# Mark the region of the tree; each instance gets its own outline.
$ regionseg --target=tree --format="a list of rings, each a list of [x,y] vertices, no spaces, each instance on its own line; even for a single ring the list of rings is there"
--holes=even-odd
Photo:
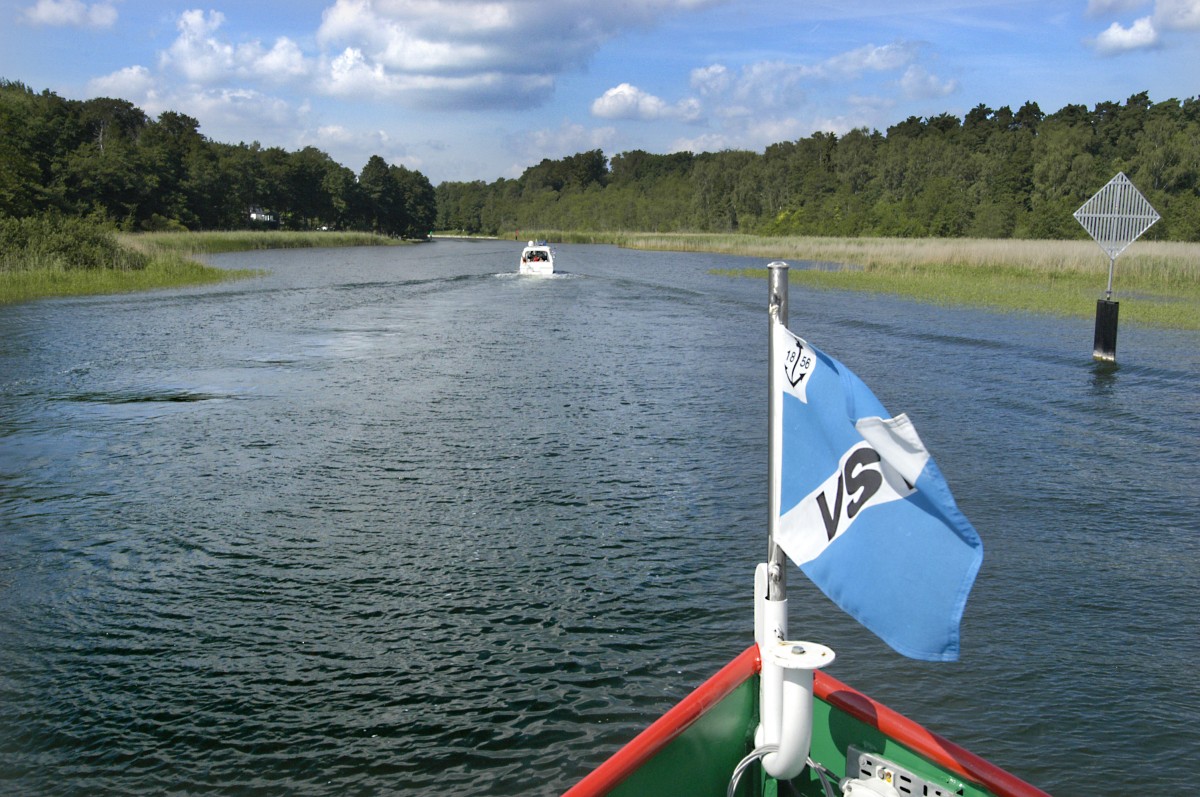
[[[426,238],[433,229],[436,219],[436,196],[433,188],[428,179],[418,171],[410,170],[403,166],[392,165],[389,170],[397,194],[398,226],[397,234],[410,239]]]
[[[376,154],[368,159],[359,176],[359,183],[363,191],[368,224],[371,230],[379,234],[396,235],[403,226],[403,220],[397,217],[397,209],[402,207],[394,178],[385,160]]]

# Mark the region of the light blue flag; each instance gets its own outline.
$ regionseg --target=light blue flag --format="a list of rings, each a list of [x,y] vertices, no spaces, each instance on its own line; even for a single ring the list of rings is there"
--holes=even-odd
[[[777,418],[772,418],[772,434],[776,436],[776,542],[829,598],[904,656],[931,661],[950,661],[958,659],[961,616],[982,561],[983,549],[978,534],[958,508],[945,481],[905,414],[891,418],[869,388],[843,365],[790,333],[781,323],[773,322],[772,390],[776,392]]]

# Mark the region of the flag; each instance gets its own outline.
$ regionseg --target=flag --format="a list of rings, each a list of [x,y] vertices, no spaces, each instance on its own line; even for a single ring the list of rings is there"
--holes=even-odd
[[[774,537],[777,544],[829,598],[902,655],[928,661],[950,661],[958,659],[960,620],[984,552],[978,534],[957,506],[944,479],[905,414],[891,418],[869,388],[842,364],[794,335],[776,320],[772,322],[772,385],[775,409],[771,423],[775,454]]]

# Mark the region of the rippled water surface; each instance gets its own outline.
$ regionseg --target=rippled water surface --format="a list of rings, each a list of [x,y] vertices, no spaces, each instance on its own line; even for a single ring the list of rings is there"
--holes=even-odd
[[[765,551],[766,283],[713,276],[711,268],[766,264],[756,260],[561,245],[556,278],[516,278],[519,243],[442,241],[418,247],[259,253],[213,257],[216,265],[268,269],[267,277],[198,290],[30,303],[0,308],[0,793],[44,795],[107,794],[558,794],[751,641],[751,571]],[[1106,793],[1189,784],[1200,749],[1200,335],[1123,327],[1116,368],[1091,363],[1091,323],[941,309],[886,298],[792,290],[791,327],[855,369],[893,412],[909,411],[987,546],[984,566],[967,609],[961,663],[917,664],[891,653],[793,573],[792,631],[838,650],[833,674],[1057,795]]]

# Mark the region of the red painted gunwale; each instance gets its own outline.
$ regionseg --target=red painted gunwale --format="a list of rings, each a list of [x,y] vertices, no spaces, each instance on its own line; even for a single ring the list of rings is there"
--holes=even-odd
[[[959,776],[983,786],[1000,797],[1050,797],[1047,793],[1029,784],[828,675],[818,670],[813,684],[816,696]],[[718,703],[747,679],[758,673],[762,665],[757,645],[752,645],[565,793],[562,797],[602,797],[651,758],[710,708]]]

